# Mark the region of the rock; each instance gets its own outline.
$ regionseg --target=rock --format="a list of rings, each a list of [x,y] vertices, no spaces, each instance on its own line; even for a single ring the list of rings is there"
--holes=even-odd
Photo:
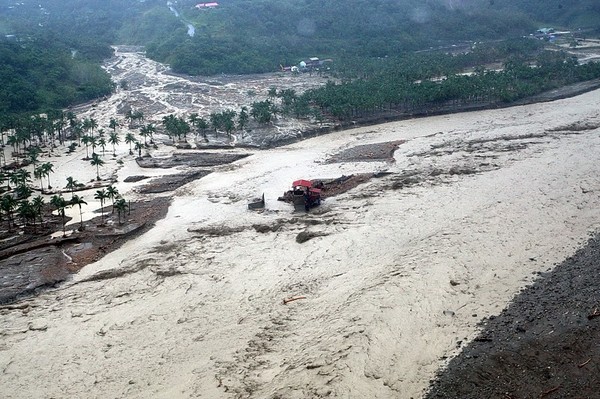
[[[453,311],[448,310],[444,310],[443,313],[444,315],[449,316],[454,316],[455,314],[455,312]]]
[[[46,324],[42,322],[31,322],[30,324],[29,322],[28,329],[31,331],[46,331],[48,328],[47,324]]]
[[[321,236],[325,236],[327,234],[314,232],[307,231],[303,231],[296,236],[296,242],[301,243],[307,242],[308,241],[313,238]]]

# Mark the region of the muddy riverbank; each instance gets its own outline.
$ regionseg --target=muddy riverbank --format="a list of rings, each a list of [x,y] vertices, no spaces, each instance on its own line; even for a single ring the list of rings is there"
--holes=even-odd
[[[521,291],[506,309],[496,316],[491,316],[483,322],[482,330],[476,338],[470,342],[458,337],[457,345],[462,350],[438,375],[425,398],[510,398],[514,399],[537,398],[597,398],[600,384],[600,300],[597,277],[600,272],[600,235],[595,234],[585,246],[555,268],[539,274],[535,282]]]

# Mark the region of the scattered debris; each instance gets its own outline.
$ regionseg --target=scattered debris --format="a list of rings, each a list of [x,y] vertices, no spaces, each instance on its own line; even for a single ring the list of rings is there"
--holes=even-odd
[[[326,233],[318,232],[303,231],[296,236],[296,242],[301,244],[306,242],[313,238],[327,235]]]
[[[455,312],[453,311],[448,310],[444,310],[443,313],[446,316],[455,316]]]
[[[582,368],[588,364],[589,362],[590,364],[591,358],[588,359],[588,360],[578,365],[578,368]]]
[[[248,204],[248,209],[252,210],[261,209],[265,207],[265,200],[264,193],[263,193],[261,198],[254,199],[254,200],[249,203]]]
[[[560,385],[543,392],[540,396],[540,398],[543,398],[552,393],[560,389],[561,387]]]
[[[283,299],[283,303],[284,305],[290,302],[296,301],[297,300],[306,299],[306,297],[304,296],[294,296],[292,297],[291,297]]]

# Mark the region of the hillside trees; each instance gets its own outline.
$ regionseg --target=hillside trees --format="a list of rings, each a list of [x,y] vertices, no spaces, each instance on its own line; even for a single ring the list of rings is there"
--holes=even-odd
[[[0,114],[18,114],[29,111],[38,111],[61,108],[74,103],[86,101],[109,93],[113,90],[113,85],[108,76],[99,66],[85,60],[71,57],[70,51],[47,39],[32,38],[27,46],[22,46],[17,43],[4,41],[0,42]]]
[[[393,109],[407,112],[433,110],[467,104],[509,102],[558,87],[576,82],[600,77],[600,63],[579,64],[569,55],[558,52],[542,52],[533,60],[535,67],[530,66],[530,60],[519,57],[507,59],[502,72],[481,70],[472,76],[467,76],[452,74],[440,77],[436,75],[426,77],[420,73],[416,74],[410,69],[399,68],[373,71],[371,77],[337,82],[329,82],[323,87],[307,91],[300,97],[310,104],[319,108],[321,112],[341,120],[368,115],[388,109]],[[426,79],[420,80],[413,80],[417,75]]]

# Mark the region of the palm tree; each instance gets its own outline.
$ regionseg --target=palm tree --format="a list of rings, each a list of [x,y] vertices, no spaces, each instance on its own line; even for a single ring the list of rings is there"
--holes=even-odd
[[[118,121],[114,118],[110,118],[109,124],[109,128],[113,130],[114,133],[116,133],[116,128],[120,125]]]
[[[177,136],[183,135],[185,140],[187,140],[187,135],[190,131],[191,129],[189,124],[182,118],[178,118],[177,123]]]
[[[115,146],[120,143],[120,140],[118,134],[115,132],[114,132],[109,135],[109,139],[108,141],[113,147],[113,157],[116,157],[116,151]]]
[[[133,134],[131,133],[127,133],[125,137],[125,143],[129,144],[130,148],[129,153],[131,155],[133,155],[132,146],[132,144],[136,142],[136,140]]]
[[[138,152],[138,156],[141,157],[142,155],[141,153],[144,146],[141,142],[136,141],[135,144],[135,148]]]
[[[69,205],[66,200],[61,196],[63,195],[55,195],[51,197],[50,202],[57,210],[62,219],[63,235],[64,236],[66,236],[65,225],[65,208]]]
[[[16,186],[17,185],[20,183],[20,178],[19,174],[15,171],[16,172],[12,172],[8,177],[8,189],[12,188],[10,186],[11,183]]]
[[[126,200],[122,198],[120,198],[114,203],[113,207],[117,209],[118,213],[118,216],[119,224],[122,224],[121,219],[121,215],[127,210],[128,206]]]
[[[83,133],[83,128],[81,124],[78,124],[74,126],[73,131],[74,134],[76,139],[77,139],[78,143],[81,143],[81,141]]]
[[[34,169],[34,177],[39,179],[40,181],[40,187],[42,194],[43,192],[43,182],[44,172],[42,166],[39,166]]]
[[[145,117],[143,112],[141,111],[134,111],[132,115],[132,120],[135,120],[139,122],[143,122]]]
[[[231,136],[231,132],[234,130],[235,126],[234,119],[237,113],[236,112],[231,110],[227,110],[222,112],[223,123],[223,127],[226,131],[226,132],[229,137]]]
[[[107,194],[109,199],[110,197],[112,204],[112,213],[114,213],[114,211],[115,199],[118,197],[119,193],[117,189],[113,185],[109,185],[107,188]]]
[[[209,127],[209,125],[207,121],[203,118],[199,118],[196,123],[196,128],[200,130],[205,140],[207,140],[206,131]]]
[[[103,158],[105,155],[105,150],[106,144],[107,144],[105,139],[103,138],[105,137],[101,137],[98,142],[98,144],[102,149]]]
[[[242,132],[242,138],[243,136],[243,132],[249,120],[249,116],[247,106],[242,106],[238,116],[238,127]]]
[[[144,146],[147,146],[147,137],[150,136],[151,132],[148,128],[153,126],[150,124],[147,125],[145,125],[140,128],[140,134],[144,139]]]
[[[97,121],[93,118],[90,118],[89,121],[89,125],[91,132],[92,137],[94,137],[94,129],[98,127]]]
[[[273,117],[273,104],[268,100],[264,100],[266,101],[256,102],[252,103],[250,115],[261,124],[265,124],[271,121]]]
[[[84,131],[89,131],[90,129],[90,120],[91,119],[88,118],[84,119],[81,125]]]
[[[90,144],[92,148],[92,155],[95,154],[95,149],[98,144],[98,142],[96,138],[95,137],[91,137],[90,140]]]
[[[9,177],[7,173],[6,175],[0,168],[0,191],[4,191],[3,187],[3,183],[7,182]]]
[[[50,173],[52,173],[54,172],[53,168],[53,164],[50,162],[45,162],[45,163],[41,165],[41,166],[44,176],[46,176],[48,180],[48,186],[47,184],[48,189],[51,189],[53,187],[50,185],[50,181],[49,179]]]
[[[11,230],[12,222],[12,216],[18,202],[17,201],[13,196],[9,194],[6,194],[1,198],[0,203],[0,209],[5,212],[8,218],[8,225],[9,231]]]
[[[101,189],[96,191],[94,198],[95,199],[99,200],[101,204],[101,225],[104,225],[104,201],[109,197],[107,192],[105,189]]]
[[[34,232],[36,232],[35,221],[35,213],[33,208],[31,202],[26,199],[19,201],[17,209],[19,216],[21,216],[23,220],[23,225],[27,225],[28,220],[33,217],[34,225]]]
[[[74,191],[79,185],[79,183],[73,177],[69,176],[68,178],[67,176],[67,183],[66,188],[70,190],[73,198]]]
[[[193,113],[188,116],[188,119],[192,126],[197,127],[197,124],[199,120],[199,116],[198,113]],[[198,132],[199,131],[196,131],[196,136]]]
[[[81,139],[82,143],[85,145],[86,149],[86,155],[85,160],[88,160],[89,158],[89,146],[92,140],[92,137],[87,135],[84,135]]]
[[[12,153],[17,152],[19,141],[18,143],[17,136],[14,134],[7,137],[7,139],[6,144],[11,146],[12,148]]]
[[[87,201],[86,203],[83,198],[77,195],[74,195],[71,199],[69,203],[71,206],[78,205],[80,213],[80,231],[84,230],[82,215],[82,206],[80,205],[84,204],[87,205]]]
[[[40,225],[42,225],[43,221],[42,213],[45,203],[44,199],[40,196],[38,196],[32,199],[32,206],[36,215],[39,216],[40,221]],[[35,219],[34,222],[35,224]]]
[[[28,149],[28,153],[27,156],[28,156],[31,163],[33,164],[34,168],[36,167],[41,150],[38,146],[33,146]]]
[[[173,141],[174,144],[175,142],[176,128],[176,124],[177,124],[175,115],[171,114],[168,115],[163,117],[162,120],[162,124],[164,125],[166,133]]]
[[[152,123],[146,125],[146,127],[147,134],[150,138],[150,144],[153,144],[153,135],[156,131],[156,127]]]
[[[277,97],[277,88],[275,87],[270,87],[268,90],[268,94],[267,94],[270,99]]]
[[[96,166],[97,170],[97,180],[100,180],[99,171],[99,167],[103,165],[104,165],[105,162],[95,153],[93,153],[91,163],[92,166]]]
[[[22,184],[17,185],[16,190],[16,194],[19,199],[22,199],[27,198],[31,195],[32,191],[32,189],[26,184],[20,183]]]
[[[14,172],[11,176],[11,180],[16,186],[16,194],[19,199],[26,198],[31,194],[32,190],[27,184],[30,180],[31,174],[28,170],[22,169],[17,170],[19,171]]]
[[[66,117],[69,123],[70,128],[74,128],[79,122],[76,115],[72,111],[68,111],[70,112],[67,112]]]
[[[215,137],[217,137],[218,131],[218,130],[221,126],[221,115],[222,114],[213,112],[209,116],[210,124],[212,128],[215,132]]]
[[[130,127],[133,122],[134,118],[134,113],[132,109],[128,109],[125,115],[125,119],[130,122],[128,122],[128,123]]]
[[[24,169],[20,169],[13,174],[16,176],[16,183],[19,184],[25,184],[29,181],[31,177],[31,173],[28,171]]]

